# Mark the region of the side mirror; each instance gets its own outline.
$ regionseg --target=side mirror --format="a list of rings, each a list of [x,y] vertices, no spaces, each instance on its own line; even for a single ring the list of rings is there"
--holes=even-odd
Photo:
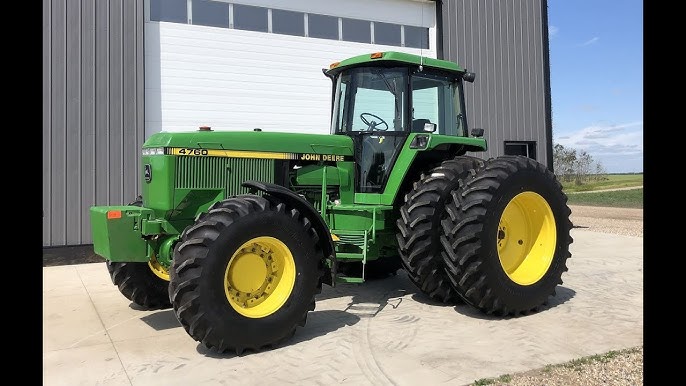
[[[467,82],[473,83],[475,79],[476,75],[475,73],[471,72],[465,72],[462,77],[463,80]]]
[[[436,131],[437,125],[434,123],[425,123],[424,126],[423,131],[432,133]]]
[[[484,133],[484,129],[480,128],[472,128],[470,132],[473,137],[483,137]]]

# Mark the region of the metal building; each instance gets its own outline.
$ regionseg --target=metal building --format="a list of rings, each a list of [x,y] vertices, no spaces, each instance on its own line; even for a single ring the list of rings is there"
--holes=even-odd
[[[330,83],[320,72],[330,63],[360,53],[395,50],[454,61],[478,75],[475,83],[466,87],[469,126],[484,128],[490,151],[480,155],[485,158],[503,154],[525,154],[552,167],[552,145],[546,0],[349,0],[345,2],[310,0],[118,0],[43,0],[43,247],[90,245],[89,206],[125,204],[138,195],[140,179],[140,149],[146,137],[157,131],[192,130],[203,124],[219,130],[261,129],[327,133],[329,129]]]

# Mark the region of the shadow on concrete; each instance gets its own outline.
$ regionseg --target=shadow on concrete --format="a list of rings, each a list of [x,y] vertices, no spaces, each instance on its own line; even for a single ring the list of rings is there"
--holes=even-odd
[[[129,308],[130,308],[137,311],[149,311],[162,310],[169,309],[172,307],[168,305],[167,306],[149,307],[144,307],[132,302],[130,303],[129,304]]]
[[[549,297],[546,303],[539,307],[537,311],[534,311],[529,314],[525,314],[517,316],[504,316],[506,317],[490,315],[472,306],[465,303],[455,306],[455,310],[459,313],[466,316],[479,319],[496,321],[503,320],[503,321],[521,317],[545,311],[558,306],[566,302],[575,296],[576,292],[573,290],[563,286],[558,286],[555,290],[555,295]]]
[[[178,327],[181,327],[181,325],[171,309],[167,310],[161,311],[139,318],[144,322],[157,331],[161,331]]]
[[[352,326],[360,321],[360,317],[352,313],[338,310],[324,310],[320,311],[313,311],[308,313],[307,324],[303,327],[297,328],[295,334],[292,339],[284,343],[284,345],[291,345],[310,340],[317,337],[322,336],[348,326]]]
[[[218,353],[206,347],[200,342],[196,347],[197,352],[208,357],[222,359],[228,359],[236,357],[242,357],[259,352],[267,352],[281,347],[294,345],[303,342],[322,336],[335,331],[341,328],[353,325],[360,321],[360,317],[345,311],[335,310],[324,310],[320,311],[312,311],[308,313],[307,322],[304,327],[297,327],[294,335],[280,344],[266,347],[257,351],[251,350],[246,350],[239,355],[232,351],[222,353]]]
[[[385,289],[384,291],[362,292],[354,294],[344,311],[361,317],[374,317],[387,306],[394,308],[399,307],[403,300],[403,298],[408,292],[402,288],[394,288],[392,289]]]
[[[415,293],[418,289],[407,279],[407,274],[403,271],[399,271],[396,275],[392,275],[385,278],[369,280],[361,284],[336,284],[336,287],[324,285],[321,293],[316,296],[316,300],[318,301],[349,296],[370,296],[372,297],[381,296],[390,290],[402,291],[407,295]]]
[[[573,298],[577,294],[574,290],[564,286],[557,286],[555,290],[555,295],[548,298],[548,303],[541,307],[539,311],[542,311],[553,308],[567,302]]]
[[[436,300],[427,295],[420,291],[416,291],[412,296],[412,299],[417,302],[420,303],[436,307],[455,307],[453,306],[464,304],[463,300],[457,296],[449,302],[445,303]]]

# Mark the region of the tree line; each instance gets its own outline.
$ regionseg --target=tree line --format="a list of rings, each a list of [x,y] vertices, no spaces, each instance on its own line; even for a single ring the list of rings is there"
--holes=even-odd
[[[553,170],[560,180],[564,182],[574,182],[579,185],[592,180],[596,180],[605,179],[606,172],[604,166],[599,162],[594,160],[593,157],[584,150],[579,150],[572,148],[566,148],[562,145],[556,143],[553,148]]]

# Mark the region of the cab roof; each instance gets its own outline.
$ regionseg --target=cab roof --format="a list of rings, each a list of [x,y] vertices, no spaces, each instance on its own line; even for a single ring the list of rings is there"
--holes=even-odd
[[[381,63],[415,65],[417,66],[421,65],[427,68],[432,68],[445,71],[457,73],[463,73],[467,71],[454,62],[426,57],[422,57],[418,55],[393,51],[386,51],[360,55],[356,56],[337,62],[331,64],[329,69],[324,72],[330,76],[334,75],[347,68],[361,66],[367,64],[372,65],[376,65]]]

